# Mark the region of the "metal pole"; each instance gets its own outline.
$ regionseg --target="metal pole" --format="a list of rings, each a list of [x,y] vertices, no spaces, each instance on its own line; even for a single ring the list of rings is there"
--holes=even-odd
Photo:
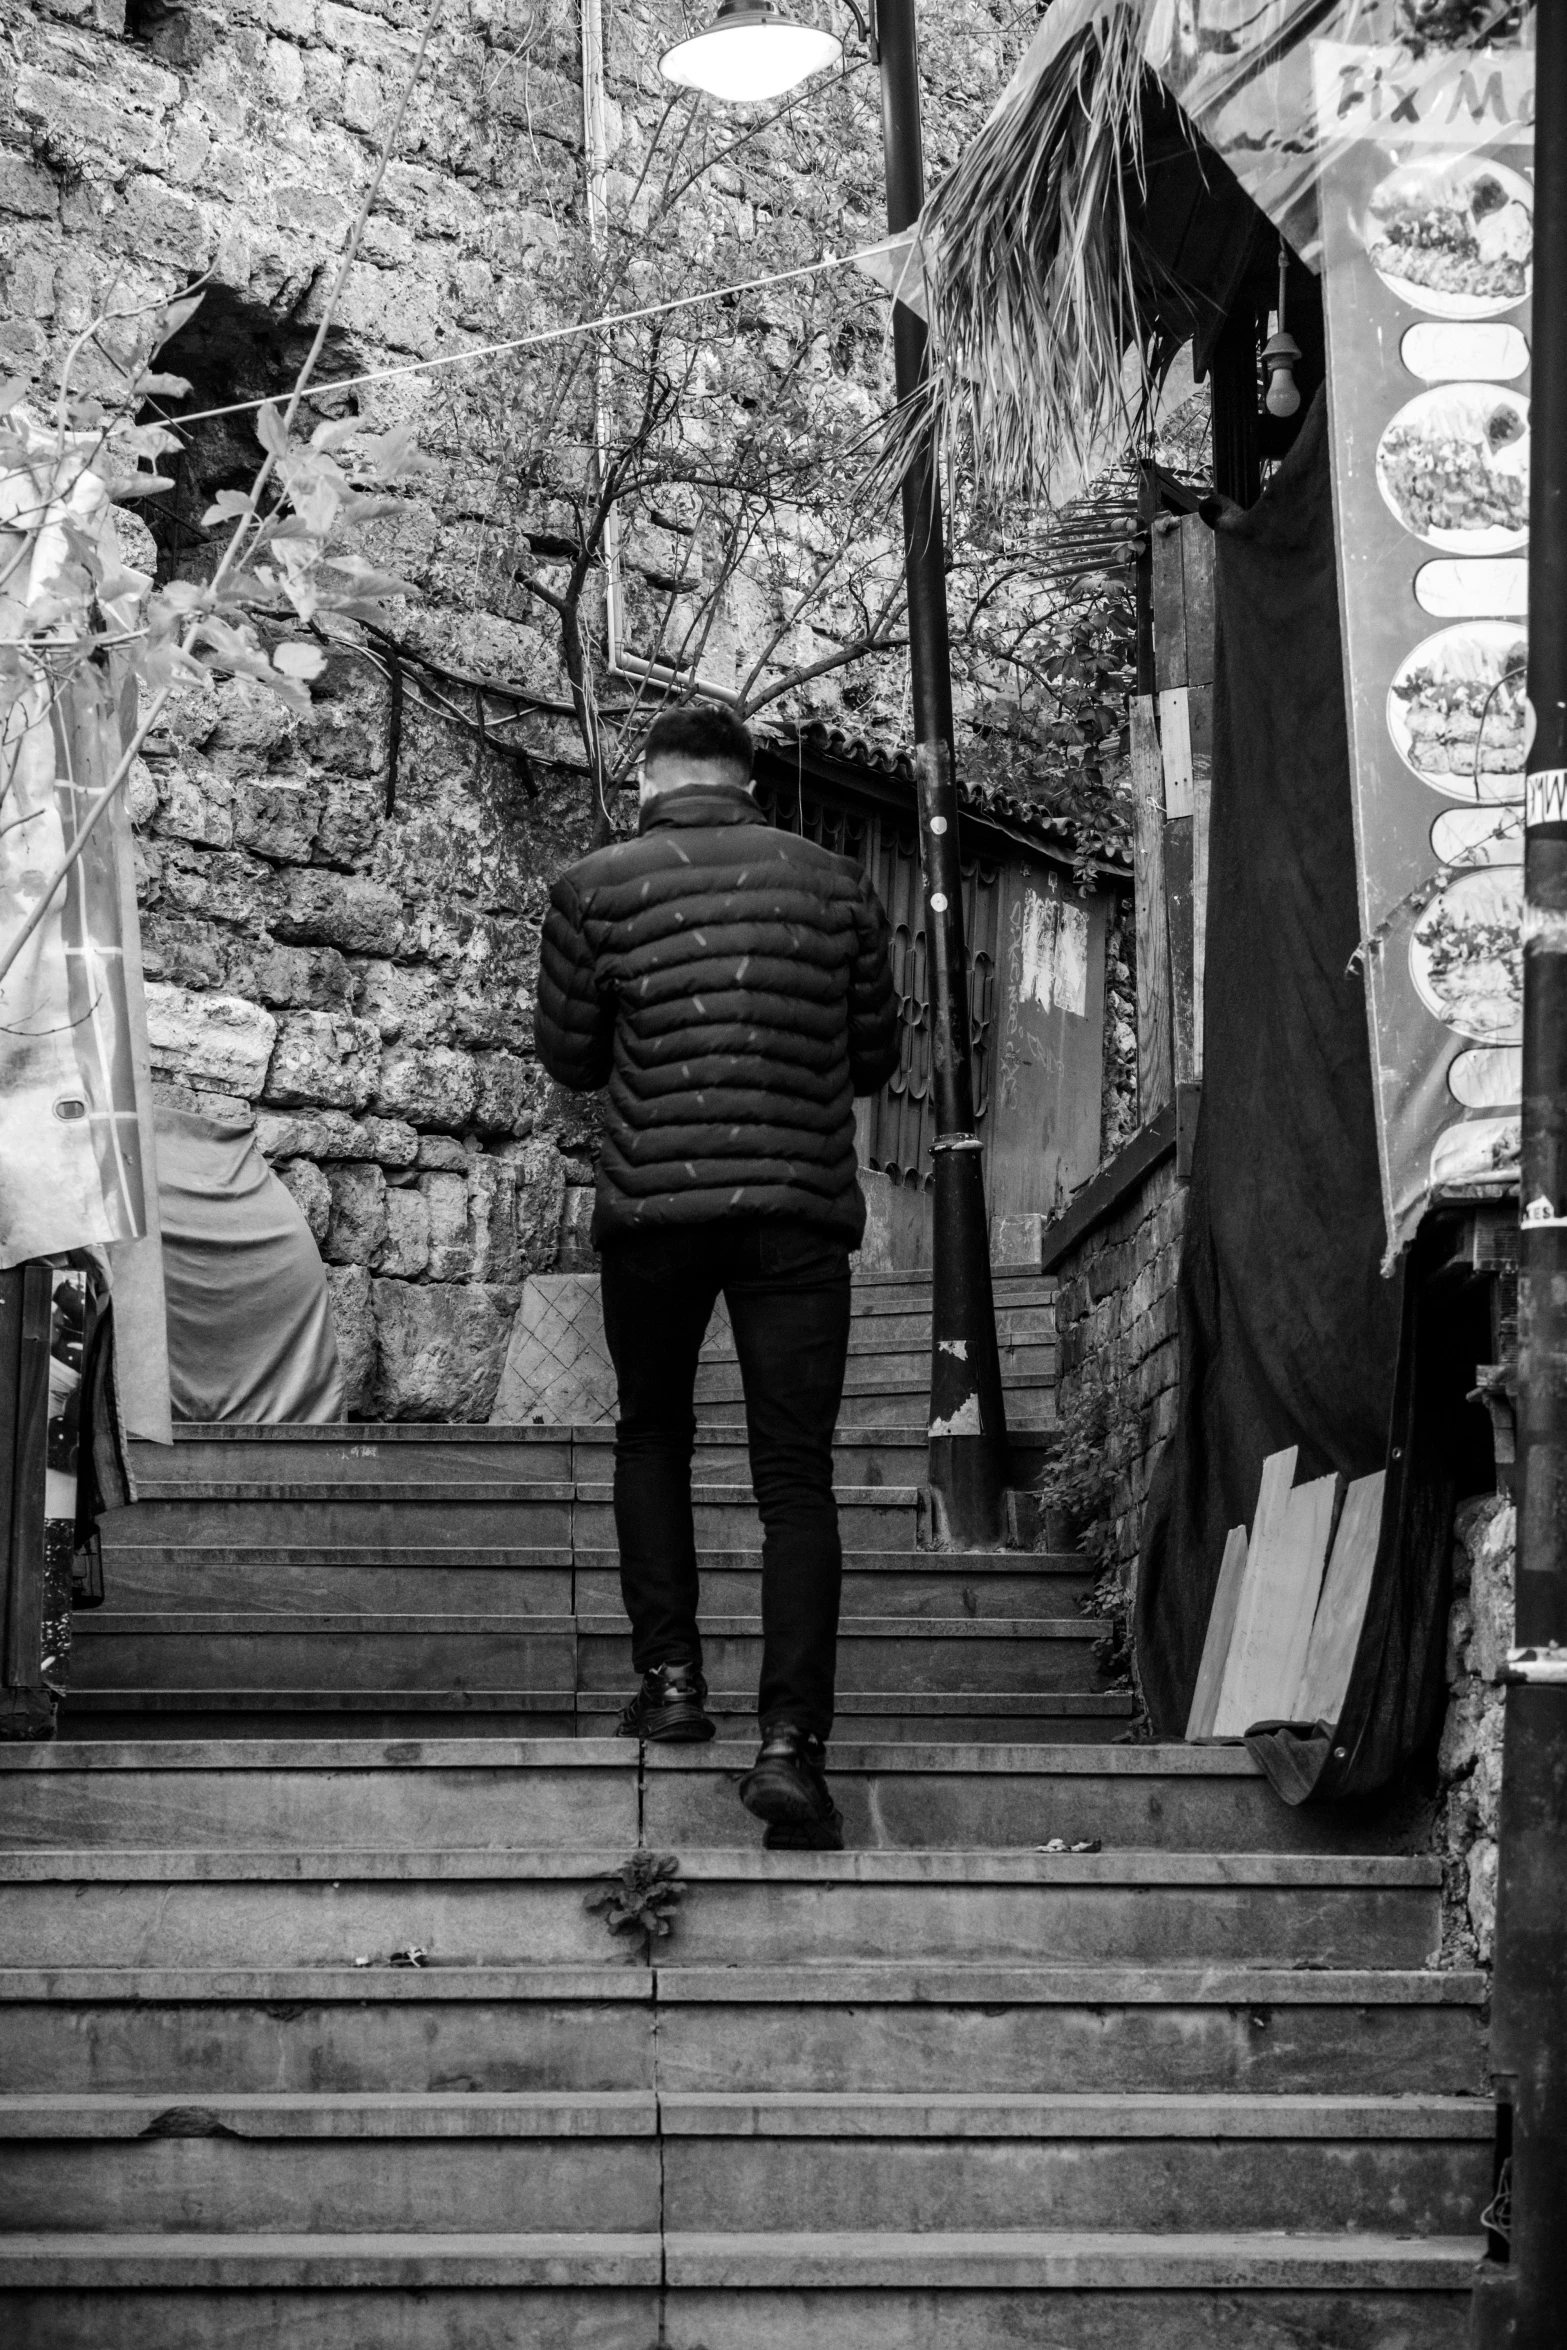
[[[1558,2350],[1567,2328],[1567,1659],[1538,1653],[1567,1642],[1567,142],[1558,129],[1567,103],[1567,7],[1558,3],[1535,11],[1537,119],[1531,416],[1528,687],[1536,725],[1527,763],[1523,996],[1522,1222],[1519,1297],[1519,1535],[1516,1648],[1506,1688],[1492,2057],[1499,2103],[1499,2146],[1511,2148],[1510,2243],[1495,2232],[1474,2295],[1474,2340],[1523,2350]]]
[[[999,1540],[1003,1529],[1007,1447],[991,1280],[987,1215],[973,1105],[942,516],[934,449],[928,437],[902,487],[916,765],[932,1028],[933,1087],[938,1131],[933,1154],[933,1307],[929,1471],[936,1542],[976,1548]],[[915,0],[881,0],[878,10],[889,227],[894,234],[917,222],[924,200],[920,94]],[[901,403],[917,394],[927,375],[926,328],[916,312],[895,302],[893,322],[896,389]]]

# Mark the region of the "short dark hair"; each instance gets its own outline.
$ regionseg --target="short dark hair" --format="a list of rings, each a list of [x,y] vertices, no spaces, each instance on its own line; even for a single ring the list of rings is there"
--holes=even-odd
[[[738,764],[749,779],[752,767],[754,748],[750,730],[732,710],[719,704],[691,704],[661,713],[648,732],[643,756],[649,761],[665,756]]]

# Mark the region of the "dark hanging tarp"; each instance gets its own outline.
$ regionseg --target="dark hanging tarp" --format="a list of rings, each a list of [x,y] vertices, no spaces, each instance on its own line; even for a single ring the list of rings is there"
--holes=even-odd
[[[1384,1238],[1364,991],[1354,959],[1358,917],[1325,406],[1320,393],[1292,451],[1256,506],[1226,511],[1216,530],[1217,642],[1202,1095],[1178,1284],[1181,1416],[1148,1498],[1137,1601],[1138,1662],[1157,1734],[1184,1733],[1227,1530],[1252,1521],[1265,1456],[1298,1445],[1297,1480],[1389,1470],[1388,1496],[1368,1618],[1337,1735],[1279,1729],[1248,1740],[1279,1792],[1292,1802],[1369,1790],[1388,1781],[1426,1732],[1441,1695],[1452,1474],[1420,1439],[1420,1266],[1381,1275]]]

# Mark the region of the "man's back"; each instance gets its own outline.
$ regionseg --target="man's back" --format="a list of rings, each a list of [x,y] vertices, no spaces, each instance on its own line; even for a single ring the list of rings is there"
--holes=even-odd
[[[665,1226],[763,1215],[795,1217],[856,1246],[865,1215],[855,1176],[853,1095],[878,1089],[897,1064],[897,1027],[884,915],[864,874],[852,862],[769,826],[749,793],[729,783],[667,791],[646,805],[638,839],[595,852],[555,884],[542,949],[537,1045],[546,1069],[575,1089],[608,1087],[593,1239]]]

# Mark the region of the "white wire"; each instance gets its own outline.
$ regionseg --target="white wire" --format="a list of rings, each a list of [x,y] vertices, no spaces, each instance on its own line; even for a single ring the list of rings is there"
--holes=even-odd
[[[742,282],[715,287],[630,311],[607,313],[594,318],[487,345],[467,348],[310,387],[300,396],[306,400],[320,400],[346,390],[453,365],[468,364],[500,354],[568,339],[574,335],[646,320],[705,303],[809,277],[853,263],[858,254],[826,255],[812,263]],[[186,415],[171,415],[165,420],[173,430],[234,414],[254,412],[276,403],[270,398],[256,398]]]

